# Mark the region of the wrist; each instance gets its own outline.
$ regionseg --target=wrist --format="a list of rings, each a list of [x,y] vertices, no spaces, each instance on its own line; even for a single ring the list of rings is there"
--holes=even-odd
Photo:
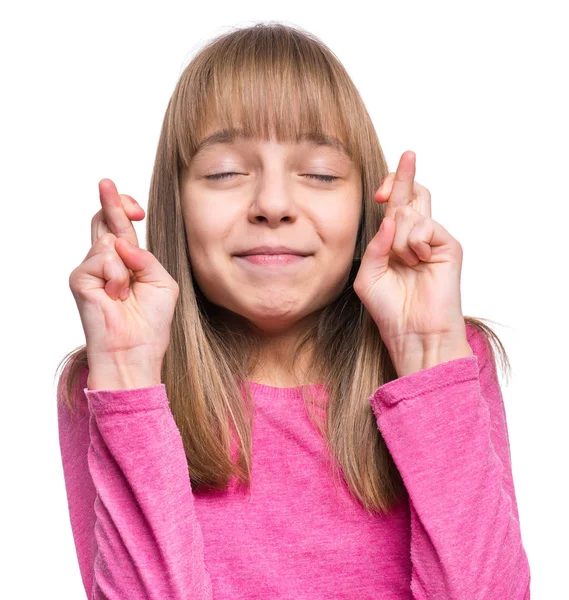
[[[141,388],[161,384],[161,376],[150,376],[147,374],[137,374],[133,373],[116,375],[112,373],[94,374],[89,373],[86,387],[90,390],[124,390]]]
[[[141,359],[125,361],[110,357],[95,361],[89,358],[89,367],[87,385],[88,390],[117,390],[132,389],[151,386],[162,383],[161,376],[161,365],[151,360]]]
[[[397,373],[398,377],[403,377],[421,370],[427,369],[442,363],[473,355],[473,352],[466,339],[450,339],[440,338],[434,343],[425,339],[420,345],[416,343],[405,346],[390,354],[393,365]]]

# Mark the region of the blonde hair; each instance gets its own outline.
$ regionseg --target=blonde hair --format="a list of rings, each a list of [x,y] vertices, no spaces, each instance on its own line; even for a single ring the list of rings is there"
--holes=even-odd
[[[244,324],[238,328],[229,326],[218,306],[211,304],[194,283],[181,207],[179,184],[181,174],[187,169],[208,124],[214,121],[227,130],[239,122],[245,135],[266,139],[274,131],[279,141],[294,141],[307,132],[339,138],[362,173],[362,213],[353,265],[345,287],[298,342],[296,357],[304,347],[314,348],[315,361],[310,364],[307,381],[320,381],[328,391],[327,402],[319,404],[307,385],[301,386],[309,415],[327,444],[334,478],[342,476],[349,489],[369,513],[386,513],[403,498],[404,484],[380,432],[369,402],[370,394],[397,375],[375,323],[352,288],[363,251],[379,228],[385,208],[372,197],[389,170],[373,125],[357,89],[339,60],[321,41],[301,28],[270,22],[230,31],[207,42],[182,72],[166,109],[151,181],[146,224],[147,246],[180,286],[180,292],[173,319],[170,343],[163,361],[162,374],[173,416],[183,440],[192,490],[225,489],[234,475],[240,485],[250,485],[254,406],[248,386],[241,387],[258,357],[255,337]],[[74,399],[83,394],[79,381],[88,367],[85,344],[64,356],[65,365],[58,383],[58,398],[73,410]],[[510,365],[500,338],[479,319],[465,316],[465,322],[473,325],[497,346],[503,364]],[[232,439],[237,443],[237,459],[231,457]]]

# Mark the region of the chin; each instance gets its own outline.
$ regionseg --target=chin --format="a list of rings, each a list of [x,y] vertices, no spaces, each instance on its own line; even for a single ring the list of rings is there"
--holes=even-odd
[[[284,331],[291,328],[297,323],[313,312],[300,306],[298,302],[287,303],[282,297],[280,299],[276,299],[274,303],[262,303],[255,306],[241,306],[237,309],[232,309],[250,322],[255,327],[268,333],[275,333]]]

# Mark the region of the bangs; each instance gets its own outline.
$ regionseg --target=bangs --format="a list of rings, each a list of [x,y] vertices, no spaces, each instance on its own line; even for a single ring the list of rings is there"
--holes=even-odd
[[[184,80],[175,99],[173,131],[178,149],[179,167],[187,170],[192,158],[207,136],[216,131],[218,139],[231,139],[236,132],[246,137],[265,140],[273,138],[280,142],[299,142],[306,139],[336,146],[358,165],[362,163],[356,149],[360,147],[344,114],[350,105],[350,98],[342,98],[343,82],[339,81],[343,74],[334,61],[320,46],[294,35],[271,34],[270,30],[258,30],[257,36],[249,29],[247,38],[236,36],[212,42],[195,60],[191,76]]]

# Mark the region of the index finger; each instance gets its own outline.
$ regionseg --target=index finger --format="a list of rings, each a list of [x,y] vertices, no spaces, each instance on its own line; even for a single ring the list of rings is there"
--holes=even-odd
[[[414,151],[405,151],[401,157],[394,177],[393,184],[387,207],[396,207],[409,204],[412,200],[413,196],[413,186],[416,169],[416,157]]]
[[[113,181],[107,178],[103,178],[99,183],[99,189],[100,199],[108,229],[112,233],[118,238],[125,238],[132,244],[138,246],[138,239],[132,222],[125,212],[121,198]]]

